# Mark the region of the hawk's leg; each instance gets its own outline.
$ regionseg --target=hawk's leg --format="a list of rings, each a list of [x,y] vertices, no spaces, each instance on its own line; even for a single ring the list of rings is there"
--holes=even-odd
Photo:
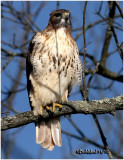
[[[55,107],[63,108],[61,107],[63,106],[57,103],[53,103],[52,108],[53,106],[53,111],[52,109],[53,113],[55,111]]]

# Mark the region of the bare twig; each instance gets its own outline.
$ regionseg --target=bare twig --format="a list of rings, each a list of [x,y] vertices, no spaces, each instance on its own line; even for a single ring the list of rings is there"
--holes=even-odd
[[[20,112],[19,112],[13,108],[10,108],[10,110],[8,113],[6,114],[10,113],[10,112],[11,111],[16,114],[20,114]],[[4,103],[2,103],[3,106],[8,109],[9,107],[10,106]]]
[[[6,16],[2,15],[1,18],[8,20],[14,23],[20,24],[22,23],[18,21]]]
[[[117,73],[111,71],[104,67],[100,65],[99,64],[98,71],[96,71],[96,73],[110,79],[115,80],[119,82],[123,82],[123,75],[121,75]],[[94,72],[94,70],[90,69],[88,69],[88,71],[87,69],[85,73],[87,74],[91,73],[90,74]]]
[[[2,48],[1,51],[5,53],[9,56],[15,57],[14,56],[24,57],[25,59],[26,55],[27,54],[21,53],[17,53],[11,52],[7,50]]]
[[[117,7],[119,11],[122,18],[123,18],[123,13],[120,7],[118,2],[116,0],[115,2]]]
[[[120,55],[121,59],[123,59],[123,51],[120,45],[119,44],[116,33],[115,32],[113,25],[111,28],[112,30],[115,41],[117,47]]]
[[[92,86],[91,84],[90,88],[97,90],[106,90],[111,88],[114,82],[113,80],[109,85],[105,87],[97,86]]]
[[[100,59],[100,64],[104,66],[106,65],[106,61],[108,53],[108,49],[112,35],[111,27],[114,21],[115,9],[115,3],[116,2],[112,1],[108,4],[113,4],[111,5],[110,6],[109,19],[106,33],[104,42],[102,52],[101,61]]]
[[[99,63],[97,63],[95,68],[94,69],[94,70],[91,75],[88,81],[87,86],[87,90],[89,93],[89,89],[90,87],[91,81],[93,77],[98,70]]]
[[[56,3],[57,7],[55,8],[59,9],[60,3],[60,1],[57,1]]]
[[[32,24],[37,30],[37,31],[41,31],[41,29],[32,21],[34,20],[30,20],[32,19],[28,16],[25,18],[27,18],[27,22]],[[36,32],[35,30],[34,32]]]
[[[87,3],[87,2],[86,0],[83,12],[83,35],[84,45],[84,49],[83,62],[83,75],[82,73],[83,81],[83,98],[85,102],[87,99],[87,91],[85,87],[85,60],[87,48],[86,47],[86,41],[85,28],[85,18]]]
[[[97,21],[90,24],[85,27],[85,31],[86,31],[91,28],[97,25],[98,24],[102,23],[103,22],[107,22],[109,18],[108,17]],[[83,28],[84,27],[80,27],[78,28],[72,29],[73,32],[82,30]],[[119,18],[120,16],[121,15],[118,15],[114,16],[114,18]],[[83,33],[83,31],[80,32]]]
[[[106,139],[106,137],[105,137],[99,122],[98,119],[94,113],[93,116],[95,120],[97,123],[96,123],[100,134],[101,136],[102,141],[106,150],[108,151],[108,155],[110,159],[113,159],[112,155],[108,146]]]
[[[100,3],[100,6],[98,12],[99,13],[100,13],[102,9],[103,1]]]
[[[76,130],[76,132],[77,130],[79,134],[83,137],[85,137],[84,133],[80,130],[71,118],[69,117],[68,119],[73,126]]]
[[[27,89],[27,86],[21,89],[10,91],[1,91],[1,93],[6,94],[11,94],[19,92],[21,92]]]
[[[10,47],[10,48],[22,50],[21,49],[26,46],[29,42],[30,41],[28,41],[24,43],[19,45],[15,44],[14,45],[4,41],[0,41],[3,42],[1,43]]]
[[[44,7],[48,2],[46,1],[42,1],[41,5],[37,8],[37,9],[32,15],[34,21],[36,21],[37,18],[40,12],[40,10],[41,12]]]
[[[1,72],[5,70],[9,63],[12,61],[13,57],[9,57],[9,58],[6,64],[2,67]]]

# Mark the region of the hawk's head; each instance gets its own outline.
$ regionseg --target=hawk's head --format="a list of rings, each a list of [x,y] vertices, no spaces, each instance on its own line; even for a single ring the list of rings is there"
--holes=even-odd
[[[49,23],[52,24],[55,29],[62,27],[69,28],[71,29],[72,26],[70,18],[70,12],[68,10],[62,9],[57,10],[53,11],[50,15],[50,19]]]

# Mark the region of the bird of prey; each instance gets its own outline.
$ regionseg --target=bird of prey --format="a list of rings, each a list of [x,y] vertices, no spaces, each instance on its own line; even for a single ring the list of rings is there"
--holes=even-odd
[[[34,115],[42,115],[44,106],[47,110],[51,104],[54,113],[55,107],[62,107],[61,103],[68,101],[68,96],[73,86],[81,83],[82,79],[82,67],[81,62],[79,58],[79,53],[77,45],[75,41],[72,36],[72,26],[70,18],[70,12],[64,9],[60,9],[52,12],[50,16],[49,22],[47,26],[44,30],[39,32],[34,35],[30,42],[26,62],[27,83],[27,87],[31,109],[33,110]],[[55,118],[55,117],[48,120],[40,120],[35,124],[36,130],[36,143],[40,144],[44,148],[51,151],[55,145],[60,146],[62,145],[61,134],[61,130],[60,119],[59,117]]]

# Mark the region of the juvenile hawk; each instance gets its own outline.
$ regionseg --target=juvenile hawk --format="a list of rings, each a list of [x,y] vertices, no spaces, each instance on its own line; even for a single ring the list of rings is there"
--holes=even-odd
[[[48,108],[48,105],[53,105],[53,112],[56,106],[61,107],[60,103],[68,101],[68,95],[74,85],[81,83],[82,75],[82,71],[81,62],[79,58],[79,52],[76,43],[73,38],[71,30],[72,26],[70,19],[70,13],[68,10],[61,9],[54,11],[50,14],[50,19],[48,25],[45,30],[37,33],[32,39],[30,43],[26,61],[27,81],[27,86],[30,104],[33,111],[35,115],[42,115],[42,107]],[[44,148],[52,151],[55,145],[62,146],[61,139],[61,129],[60,122],[59,118],[53,118],[47,121],[41,121],[35,124],[36,126],[36,143],[39,143]]]

